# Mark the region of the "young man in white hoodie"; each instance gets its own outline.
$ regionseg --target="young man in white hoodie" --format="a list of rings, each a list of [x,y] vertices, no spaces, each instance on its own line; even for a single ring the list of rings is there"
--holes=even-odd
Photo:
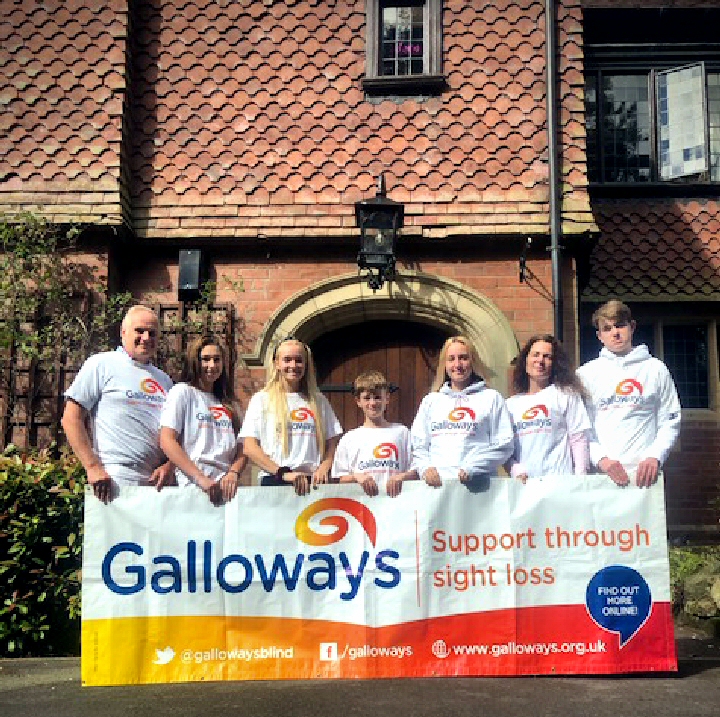
[[[632,340],[636,325],[626,304],[613,299],[600,307],[593,315],[593,323],[603,347],[598,358],[590,361],[577,370],[588,392],[587,408],[595,433],[595,439],[590,442],[590,458],[600,471],[607,474],[619,487],[629,484],[628,470],[636,469],[636,484],[641,487],[648,487],[657,481],[658,473],[674,444],[680,431],[681,409],[674,381],[664,363],[651,356],[645,344],[633,347]]]

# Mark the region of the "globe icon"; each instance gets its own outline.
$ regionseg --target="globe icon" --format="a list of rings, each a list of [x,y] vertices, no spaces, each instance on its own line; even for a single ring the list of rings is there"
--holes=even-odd
[[[441,659],[446,659],[449,655],[449,650],[447,645],[444,640],[440,639],[433,643],[431,648],[433,655]]]

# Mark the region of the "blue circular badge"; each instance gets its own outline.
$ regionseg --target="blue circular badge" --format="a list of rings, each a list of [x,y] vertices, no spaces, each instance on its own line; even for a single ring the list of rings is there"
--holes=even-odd
[[[586,590],[586,604],[588,612],[596,624],[607,631],[618,633],[620,637],[620,648],[624,647],[642,627],[650,615],[652,602],[649,586],[640,573],[628,566],[612,565],[599,570],[591,579]]]

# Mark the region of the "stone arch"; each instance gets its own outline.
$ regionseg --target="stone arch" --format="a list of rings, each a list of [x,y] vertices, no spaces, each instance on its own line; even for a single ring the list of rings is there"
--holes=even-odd
[[[466,334],[474,343],[489,372],[486,378],[489,385],[507,395],[509,363],[519,353],[517,340],[507,319],[494,303],[484,296],[453,280],[438,276],[404,270],[402,274],[374,294],[357,274],[347,274],[318,282],[290,297],[275,311],[258,340],[254,353],[243,356],[248,366],[267,366],[271,360],[274,347],[284,337],[292,335],[308,343],[327,332],[345,326],[369,320],[398,319],[430,324],[453,333]]]

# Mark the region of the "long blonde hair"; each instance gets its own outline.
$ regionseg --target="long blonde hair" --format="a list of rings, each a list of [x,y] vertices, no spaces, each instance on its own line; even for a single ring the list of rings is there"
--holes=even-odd
[[[264,390],[267,395],[269,412],[274,416],[276,427],[276,436],[280,437],[283,458],[289,454],[289,444],[288,417],[289,409],[287,398],[289,387],[285,378],[278,368],[276,359],[280,348],[284,345],[289,343],[296,344],[302,347],[305,360],[305,371],[300,383],[299,392],[307,402],[313,415],[316,429],[316,439],[318,451],[321,461],[324,457],[325,451],[325,422],[321,407],[320,394],[317,387],[316,373],[312,354],[308,346],[299,340],[292,338],[288,338],[280,342],[275,348],[267,383]]]
[[[482,362],[474,345],[468,338],[462,335],[456,335],[448,338],[443,345],[439,357],[435,377],[431,389],[434,392],[438,391],[449,379],[446,371],[445,366],[450,345],[454,343],[460,343],[466,347],[470,356],[472,371],[471,382],[482,380],[482,376],[487,370]]]

